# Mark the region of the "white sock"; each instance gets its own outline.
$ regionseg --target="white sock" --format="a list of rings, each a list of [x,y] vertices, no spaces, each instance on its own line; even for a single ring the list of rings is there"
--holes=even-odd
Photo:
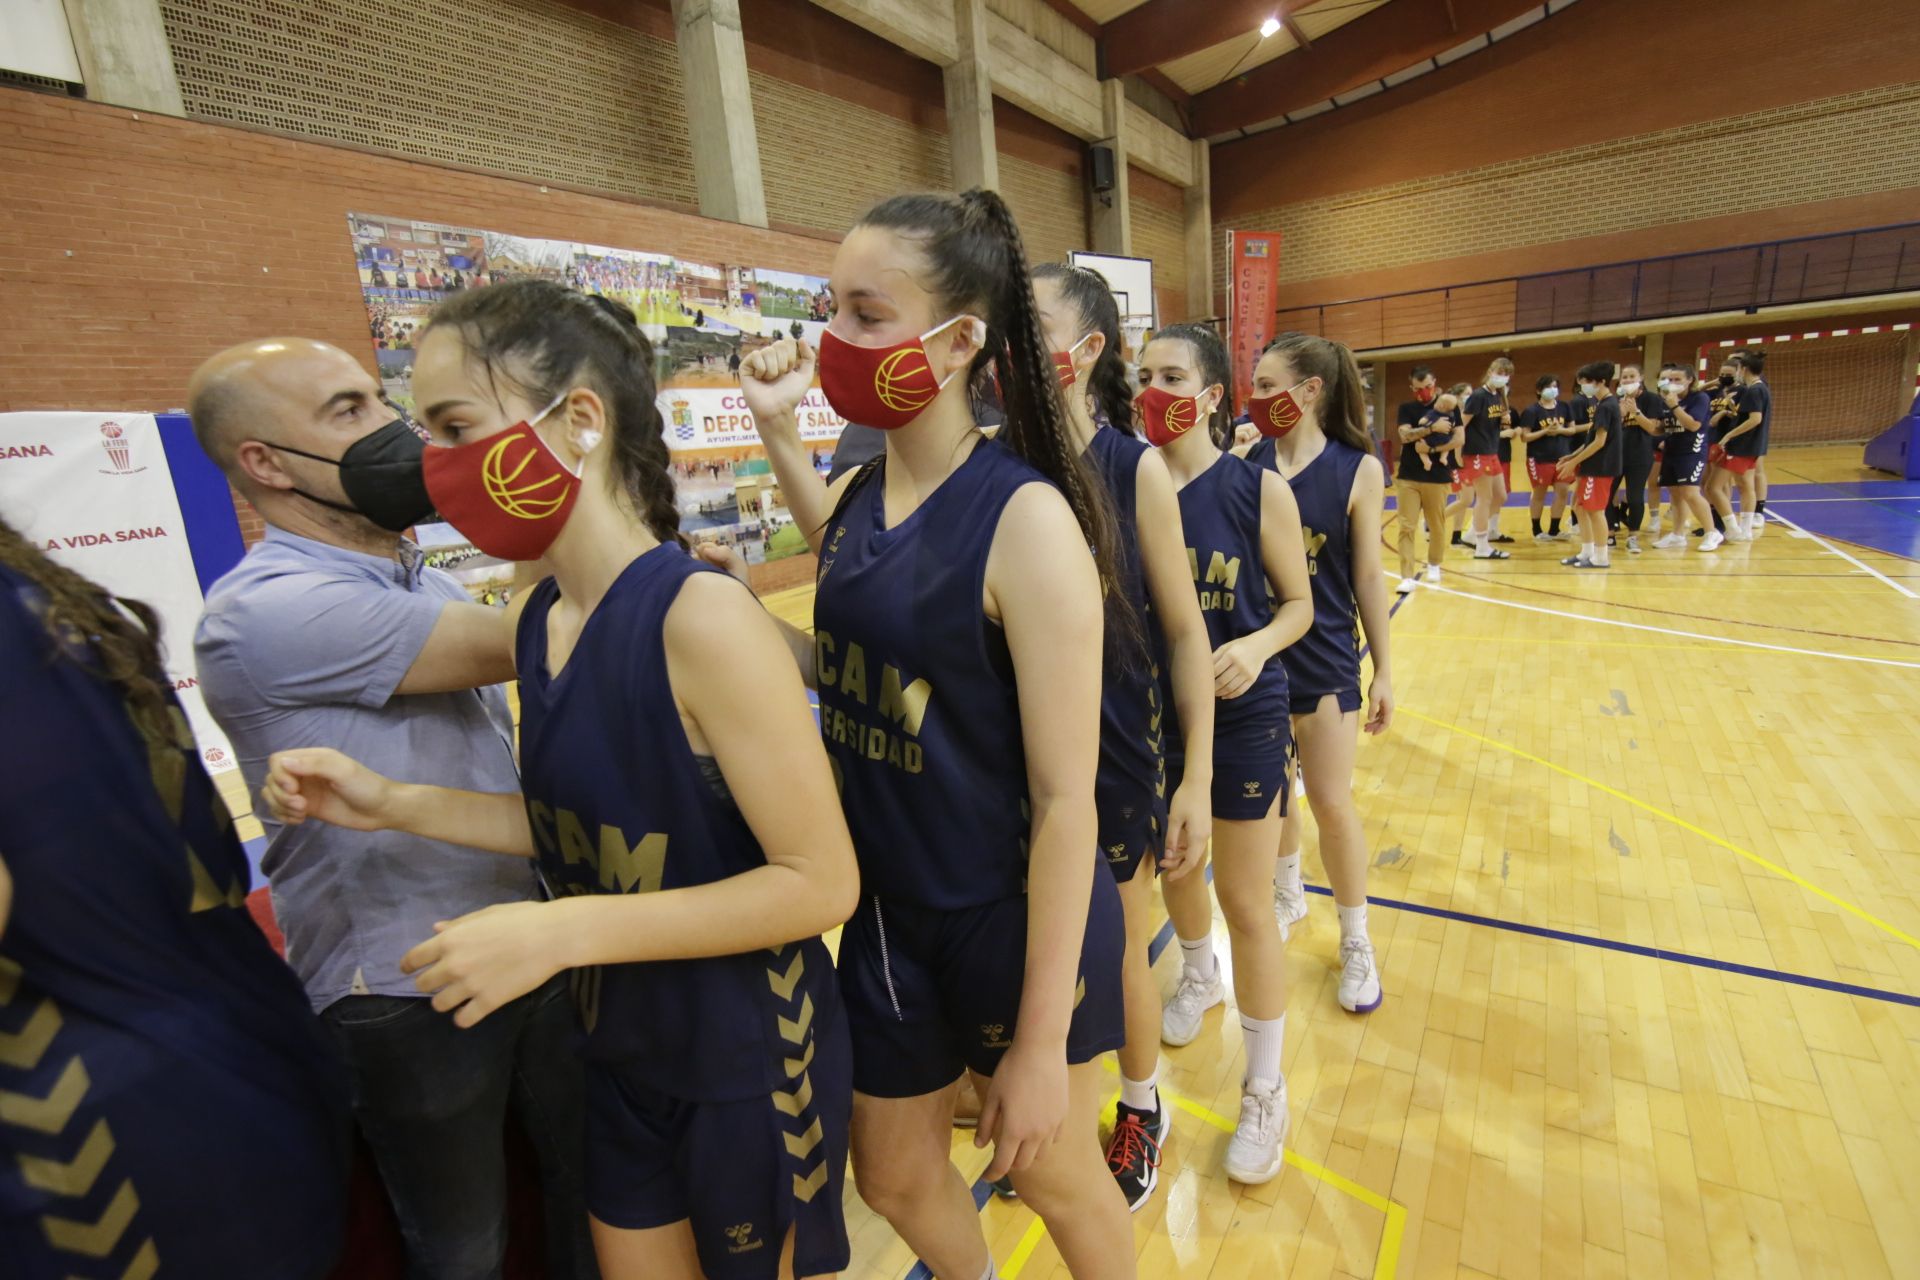
[[[1277,858],[1275,881],[1277,886],[1297,892],[1301,891],[1302,885],[1300,870],[1300,854]]]
[[[1214,954],[1212,933],[1193,941],[1182,938],[1178,940],[1183,953],[1183,962],[1186,969],[1199,977],[1210,978],[1217,972],[1217,961]]]
[[[1603,543],[1598,543],[1595,548],[1595,555],[1594,564],[1602,566],[1610,565],[1610,549]]]
[[[1145,1081],[1136,1081],[1129,1079],[1122,1072],[1121,1079],[1121,1103],[1129,1108],[1150,1113],[1158,1112],[1159,1100],[1157,1092],[1157,1079],[1158,1073],[1157,1068]]]
[[[1368,934],[1367,923],[1367,904],[1363,901],[1360,905],[1352,907],[1336,905],[1342,942],[1351,937],[1367,938]]]
[[[1248,1081],[1261,1081],[1270,1084],[1277,1083],[1281,1078],[1281,1063],[1285,1025],[1285,1014],[1271,1020],[1257,1020],[1242,1016],[1241,1021],[1245,1045]]]
[[[1591,562],[1594,558],[1594,547],[1592,543],[1588,542],[1581,543],[1580,558],[1587,560]]]

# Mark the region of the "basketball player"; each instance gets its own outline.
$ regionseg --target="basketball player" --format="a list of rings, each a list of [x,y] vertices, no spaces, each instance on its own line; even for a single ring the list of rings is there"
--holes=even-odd
[[[1063,382],[1073,439],[1107,488],[1119,525],[1121,576],[1117,584],[1137,617],[1151,620],[1147,646],[1137,655],[1108,651],[1103,670],[1100,765],[1095,790],[1101,846],[1120,889],[1127,932],[1123,984],[1127,1038],[1119,1053],[1121,1097],[1106,1151],[1107,1163],[1132,1209],[1139,1210],[1157,1185],[1160,1150],[1172,1122],[1157,1089],[1161,1004],[1149,963],[1153,872],[1161,853],[1175,870],[1203,856],[1211,831],[1211,770],[1214,705],[1212,645],[1192,587],[1177,499],[1164,463],[1156,451],[1136,437],[1115,300],[1104,277],[1086,268],[1044,263],[1034,269],[1035,303]],[[1158,666],[1151,655],[1165,652],[1185,760],[1194,761],[1168,803]]]
[[[1139,409],[1148,440],[1160,450],[1176,483],[1195,589],[1214,645],[1216,706],[1212,769],[1214,883],[1228,929],[1246,1058],[1239,1121],[1225,1155],[1225,1170],[1235,1181],[1259,1185],[1279,1173],[1287,1124],[1286,1092],[1281,1063],[1287,993],[1284,947],[1271,902],[1275,860],[1290,788],[1287,672],[1278,655],[1307,631],[1313,617],[1298,505],[1281,477],[1219,450],[1226,433],[1227,355],[1216,333],[1203,325],[1177,325],[1161,330],[1142,352]],[[1197,1038],[1205,1011],[1224,999],[1221,970],[1213,951],[1211,901],[1201,875],[1169,875],[1162,889],[1184,953],[1181,979],[1163,1014],[1162,1037],[1169,1045],[1185,1045]],[[1169,751],[1169,776],[1179,779],[1185,760]]]
[[[1733,542],[1751,541],[1763,526],[1764,518],[1758,508],[1758,493],[1754,473],[1759,459],[1769,442],[1771,419],[1771,393],[1762,376],[1767,357],[1765,350],[1737,351],[1730,362],[1735,374],[1738,399],[1726,419],[1726,428],[1719,444],[1724,455],[1719,461],[1731,480],[1721,485],[1714,495],[1714,505],[1727,526],[1726,539]],[[1731,506],[1731,486],[1738,483],[1742,509],[1736,518]]]
[[[1127,1279],[1136,1273],[1127,1204],[1102,1158],[1097,1126],[1108,1080],[1096,1059],[1124,1042],[1122,910],[1113,877],[1099,868],[1097,804],[1103,616],[1101,581],[1117,582],[1114,519],[1101,485],[1074,442],[1013,217],[997,194],[975,190],[961,196],[905,195],[876,205],[840,244],[831,276],[837,308],[817,359],[822,390],[839,414],[888,432],[884,456],[832,485],[815,606],[814,656],[824,733],[860,861],[865,897],[843,936],[839,960],[855,1046],[854,1173],[860,1193],[942,1280],[993,1275],[977,1210],[948,1153],[955,1088],[968,1071],[984,1101],[974,1141],[995,1146],[989,1181],[1011,1172],[1016,1190],[1040,1216],[1074,1276]],[[758,351],[742,364],[742,389],[764,439],[796,438],[795,411],[814,379],[814,352],[791,339]],[[990,364],[996,370],[1007,419],[991,442],[978,431],[968,393]],[[1104,606],[1116,633],[1139,629],[1119,591]],[[805,480],[784,457],[771,450],[783,487]]]
[[[1518,423],[1526,453],[1526,462],[1531,491],[1529,515],[1535,542],[1549,542],[1562,540],[1562,521],[1571,487],[1557,476],[1557,467],[1570,448],[1569,437],[1572,433],[1567,406],[1560,401],[1558,375],[1544,374],[1536,379],[1536,402],[1520,413]],[[1543,533],[1541,524],[1549,493],[1553,496],[1548,530]]]
[[[1395,592],[1405,595],[1416,589],[1415,545],[1418,522],[1425,520],[1428,544],[1424,581],[1439,583],[1446,546],[1446,507],[1450,488],[1458,488],[1447,457],[1449,449],[1458,445],[1465,435],[1458,423],[1458,397],[1442,393],[1411,422],[1398,426],[1400,449],[1396,488],[1398,543],[1401,577]]]
[[[1622,473],[1613,506],[1619,509],[1619,519],[1627,529],[1627,549],[1630,554],[1641,554],[1639,534],[1645,520],[1649,479],[1655,477],[1657,440],[1662,436],[1666,405],[1662,395],[1645,386],[1642,370],[1637,364],[1621,365],[1618,398],[1622,414]]]
[[[1480,388],[1469,397],[1462,412],[1466,431],[1462,471],[1474,494],[1473,521],[1471,537],[1475,559],[1510,560],[1511,554],[1492,545],[1498,537],[1497,518],[1506,498],[1505,441],[1513,420],[1506,394],[1514,366],[1508,358],[1499,357],[1490,362]]]
[[[1557,477],[1570,481],[1577,477],[1575,495],[1581,532],[1581,550],[1561,563],[1577,569],[1608,568],[1610,561],[1605,514],[1614,478],[1619,473],[1622,453],[1620,404],[1612,389],[1616,366],[1610,361],[1596,361],[1579,370],[1580,394],[1590,404],[1591,422],[1584,442],[1558,464]]]
[[[1691,366],[1669,362],[1661,369],[1660,386],[1666,409],[1662,424],[1663,436],[1660,484],[1669,489],[1673,507],[1673,529],[1653,544],[1658,549],[1683,549],[1687,546],[1686,522],[1691,517],[1698,527],[1710,530],[1697,549],[1710,552],[1722,544],[1721,534],[1711,531],[1708,507],[1699,487],[1706,471],[1708,446],[1706,426],[1711,414],[1711,395],[1697,386]]]
[[[0,1268],[11,1280],[121,1274],[316,1279],[329,1274],[344,1237],[349,1150],[347,1071],[291,970],[276,957],[245,908],[251,873],[224,803],[209,780],[161,662],[160,624],[144,603],[121,600],[44,555],[29,539],[0,521],[0,718],[11,738],[0,778],[0,1133]],[[82,1231],[125,1207],[120,1226]]]
[[[1301,333],[1286,333],[1269,343],[1254,369],[1252,417],[1266,437],[1249,453],[1249,462],[1276,470],[1288,483],[1300,512],[1313,604],[1313,625],[1281,654],[1288,680],[1291,727],[1319,836],[1322,861],[1332,886],[1340,930],[1338,1002],[1351,1013],[1370,1013],[1384,998],[1367,925],[1367,848],[1351,789],[1359,729],[1381,734],[1390,724],[1393,706],[1387,600],[1380,557],[1384,480],[1364,428],[1364,391],[1353,355],[1345,345]],[[1308,910],[1300,873],[1301,817],[1296,806],[1284,812],[1274,891],[1275,912],[1284,941]],[[1363,721],[1359,642],[1363,630],[1373,664]]]
[[[558,898],[489,909],[457,919],[407,953],[402,966],[463,1027],[565,968],[574,970],[588,1066],[587,1189],[596,1254],[607,1280],[757,1280],[837,1274],[850,1260],[840,1201],[851,1091],[847,1028],[821,932],[844,921],[856,903],[856,866],[827,761],[778,632],[748,591],[690,557],[680,537],[648,345],[625,306],[530,278],[457,295],[438,309],[419,346],[415,383],[434,444],[423,460],[428,489],[440,514],[485,554],[553,569],[527,599],[517,635],[524,796],[395,784],[331,750],[275,754],[265,794],[279,820],[407,830],[494,853],[533,857]]]

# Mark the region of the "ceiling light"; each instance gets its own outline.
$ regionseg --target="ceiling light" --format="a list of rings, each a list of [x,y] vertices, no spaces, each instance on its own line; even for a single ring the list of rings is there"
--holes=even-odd
[[[1259,31],[1260,36],[1264,38],[1271,37],[1281,29],[1281,24],[1277,17],[1270,17],[1261,24]]]

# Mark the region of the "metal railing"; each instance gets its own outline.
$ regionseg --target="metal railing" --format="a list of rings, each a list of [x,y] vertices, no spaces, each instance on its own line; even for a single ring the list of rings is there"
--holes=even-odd
[[[1763,307],[1920,289],[1920,222],[1916,222],[1399,293],[1278,310],[1278,331],[1301,330],[1343,342],[1356,350],[1422,345],[1728,311],[1754,311]]]

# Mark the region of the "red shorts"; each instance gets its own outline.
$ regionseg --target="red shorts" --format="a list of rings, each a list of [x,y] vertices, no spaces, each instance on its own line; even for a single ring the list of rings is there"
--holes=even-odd
[[[1482,477],[1505,476],[1506,472],[1502,457],[1497,454],[1464,454],[1462,465],[1462,476],[1470,483]]]
[[[1754,470],[1758,461],[1757,457],[1731,455],[1720,449],[1718,457],[1712,459],[1715,465],[1735,474],[1743,474]]]
[[[1543,489],[1548,488],[1555,484],[1564,482],[1560,481],[1557,474],[1558,460],[1539,460],[1529,459],[1527,465],[1529,478],[1533,487]]]
[[[1450,493],[1458,495],[1464,487],[1463,472],[1459,470],[1451,470]]]
[[[1613,483],[1613,477],[1595,476],[1577,476],[1576,481],[1575,500],[1580,509],[1592,512],[1603,511],[1609,504]]]

